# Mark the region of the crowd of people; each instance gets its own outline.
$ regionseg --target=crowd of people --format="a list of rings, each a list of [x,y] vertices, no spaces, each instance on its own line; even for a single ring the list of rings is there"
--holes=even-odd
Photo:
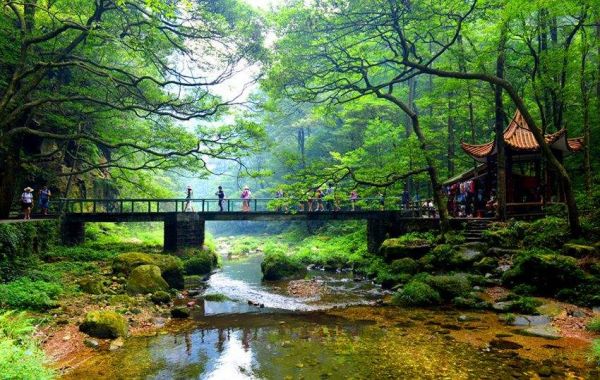
[[[298,203],[293,208],[300,212],[314,212],[339,211],[343,208],[339,205],[343,203],[347,206],[349,211],[355,211],[359,209],[361,204],[361,199],[356,189],[351,190],[348,194],[346,201],[337,196],[335,187],[333,183],[328,183],[325,188],[320,187],[316,187],[308,191],[304,196],[297,199]],[[432,201],[427,201],[421,202],[418,194],[412,200],[409,193],[406,189],[399,198],[396,198],[396,203],[401,210],[410,210],[419,209],[429,216],[435,216],[436,211]],[[272,206],[275,211],[280,212],[288,212],[291,198],[287,198],[283,188],[278,188],[275,193]],[[241,211],[246,212],[251,212],[251,207],[252,193],[249,186],[244,186],[238,198],[233,198],[241,202]],[[218,186],[217,190],[214,194],[217,198],[219,212],[230,211],[230,205],[222,186]],[[380,192],[376,198],[367,198],[362,200],[372,202],[376,202],[379,210],[383,211],[386,207],[386,196]],[[184,211],[194,211],[192,203],[192,189],[189,185],[186,190],[186,200]]]

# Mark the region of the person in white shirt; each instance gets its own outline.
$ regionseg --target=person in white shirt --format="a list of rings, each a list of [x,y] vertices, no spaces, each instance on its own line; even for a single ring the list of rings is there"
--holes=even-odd
[[[33,189],[27,186],[21,196],[22,209],[24,214],[24,219],[26,220],[31,219],[31,213],[33,202]]]

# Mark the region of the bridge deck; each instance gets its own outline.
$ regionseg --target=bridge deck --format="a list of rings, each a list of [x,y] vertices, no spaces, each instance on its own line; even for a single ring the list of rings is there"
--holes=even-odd
[[[65,217],[70,221],[77,222],[141,222],[162,221],[171,216],[179,214],[198,215],[199,219],[207,221],[242,221],[246,220],[261,221],[312,220],[356,220],[379,219],[392,219],[396,220],[401,219],[412,220],[425,218],[413,216],[409,213],[398,211],[358,211],[302,212],[289,213],[270,211],[256,211],[250,212],[233,211],[229,212],[165,212],[103,213],[65,213]]]

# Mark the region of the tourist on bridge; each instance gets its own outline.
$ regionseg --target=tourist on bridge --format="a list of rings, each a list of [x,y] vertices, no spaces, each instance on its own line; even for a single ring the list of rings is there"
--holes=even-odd
[[[39,205],[43,215],[47,215],[48,214],[49,202],[51,194],[50,190],[46,187],[48,186],[43,186],[39,193]]]
[[[24,215],[24,219],[26,220],[31,219],[31,213],[33,202],[33,189],[30,187],[26,187],[23,192],[21,196],[22,208]]]
[[[220,211],[221,212],[223,212],[223,206],[225,198],[225,195],[223,191],[222,186],[218,186],[218,190],[215,194],[218,198],[218,203]]]
[[[245,186],[241,194],[242,202],[242,211],[245,212],[249,212],[250,210],[250,200],[252,195],[250,190],[248,186]]]
[[[184,212],[191,211],[193,212],[194,210],[192,203],[192,197],[193,193],[191,185],[189,185],[187,186],[186,195],[186,201],[184,209]]]
[[[276,191],[275,197],[277,201],[277,205],[276,210],[277,212],[281,212],[283,210],[288,213],[288,209],[287,205],[283,206],[282,207],[283,199],[285,195],[284,191],[280,188]]]
[[[326,202],[326,206],[327,211],[339,211],[339,206],[338,206],[336,201],[335,200],[335,188],[333,184],[334,183],[330,183],[329,182],[328,187],[325,191]]]
[[[319,188],[317,188],[315,192],[316,206],[315,212],[316,211],[324,211],[323,198],[324,194],[323,191]]]
[[[351,205],[351,211],[355,211],[355,204],[359,197],[357,192],[356,190],[352,190],[350,194],[349,198]]]

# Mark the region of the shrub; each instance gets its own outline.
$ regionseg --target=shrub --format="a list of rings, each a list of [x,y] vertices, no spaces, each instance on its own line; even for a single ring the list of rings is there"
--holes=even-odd
[[[588,330],[596,332],[600,332],[600,317],[596,317],[590,321],[586,326]]]
[[[537,308],[542,305],[542,301],[531,297],[519,297],[514,300],[512,304],[509,308],[509,311],[525,314],[538,314]]]
[[[305,276],[306,272],[306,267],[300,263],[294,260],[281,251],[273,251],[271,252],[266,252],[263,262],[261,264],[261,268],[264,280],[277,280],[289,278],[300,278]]]
[[[397,305],[424,306],[439,304],[441,300],[440,294],[434,289],[425,283],[419,281],[413,280],[406,284],[402,290],[394,294],[392,298],[392,303]]]
[[[523,252],[516,257],[513,268],[504,273],[503,278],[503,282],[508,285],[513,286],[520,284],[527,284],[534,287],[537,293],[545,295],[554,295],[560,290],[564,288],[572,288],[581,282],[585,277],[583,271],[577,266],[577,262],[575,258],[561,255],[541,250],[535,250],[527,252]]]
[[[441,275],[437,276],[430,276],[425,279],[425,283],[437,290],[442,298],[446,300],[449,300],[455,297],[463,297],[467,295],[471,289],[471,285],[469,281],[465,276],[455,275]]]
[[[33,281],[28,278],[21,278],[9,283],[0,285],[0,306],[9,308],[22,309],[45,310],[56,306],[56,300],[63,291],[62,285],[53,282],[37,281]]]
[[[5,379],[37,379],[41,380],[54,378],[54,372],[50,369],[43,366],[46,360],[43,352],[38,346],[36,340],[31,337],[35,329],[31,320],[25,317],[24,313],[5,312],[0,314],[0,378]]]
[[[171,297],[169,293],[165,291],[157,291],[152,294],[151,298],[152,302],[158,305],[163,304],[169,304],[171,301]]]
[[[543,247],[551,249],[559,249],[567,241],[569,234],[568,225],[565,218],[551,217],[546,217],[535,221],[525,225],[523,242],[525,247]]]

